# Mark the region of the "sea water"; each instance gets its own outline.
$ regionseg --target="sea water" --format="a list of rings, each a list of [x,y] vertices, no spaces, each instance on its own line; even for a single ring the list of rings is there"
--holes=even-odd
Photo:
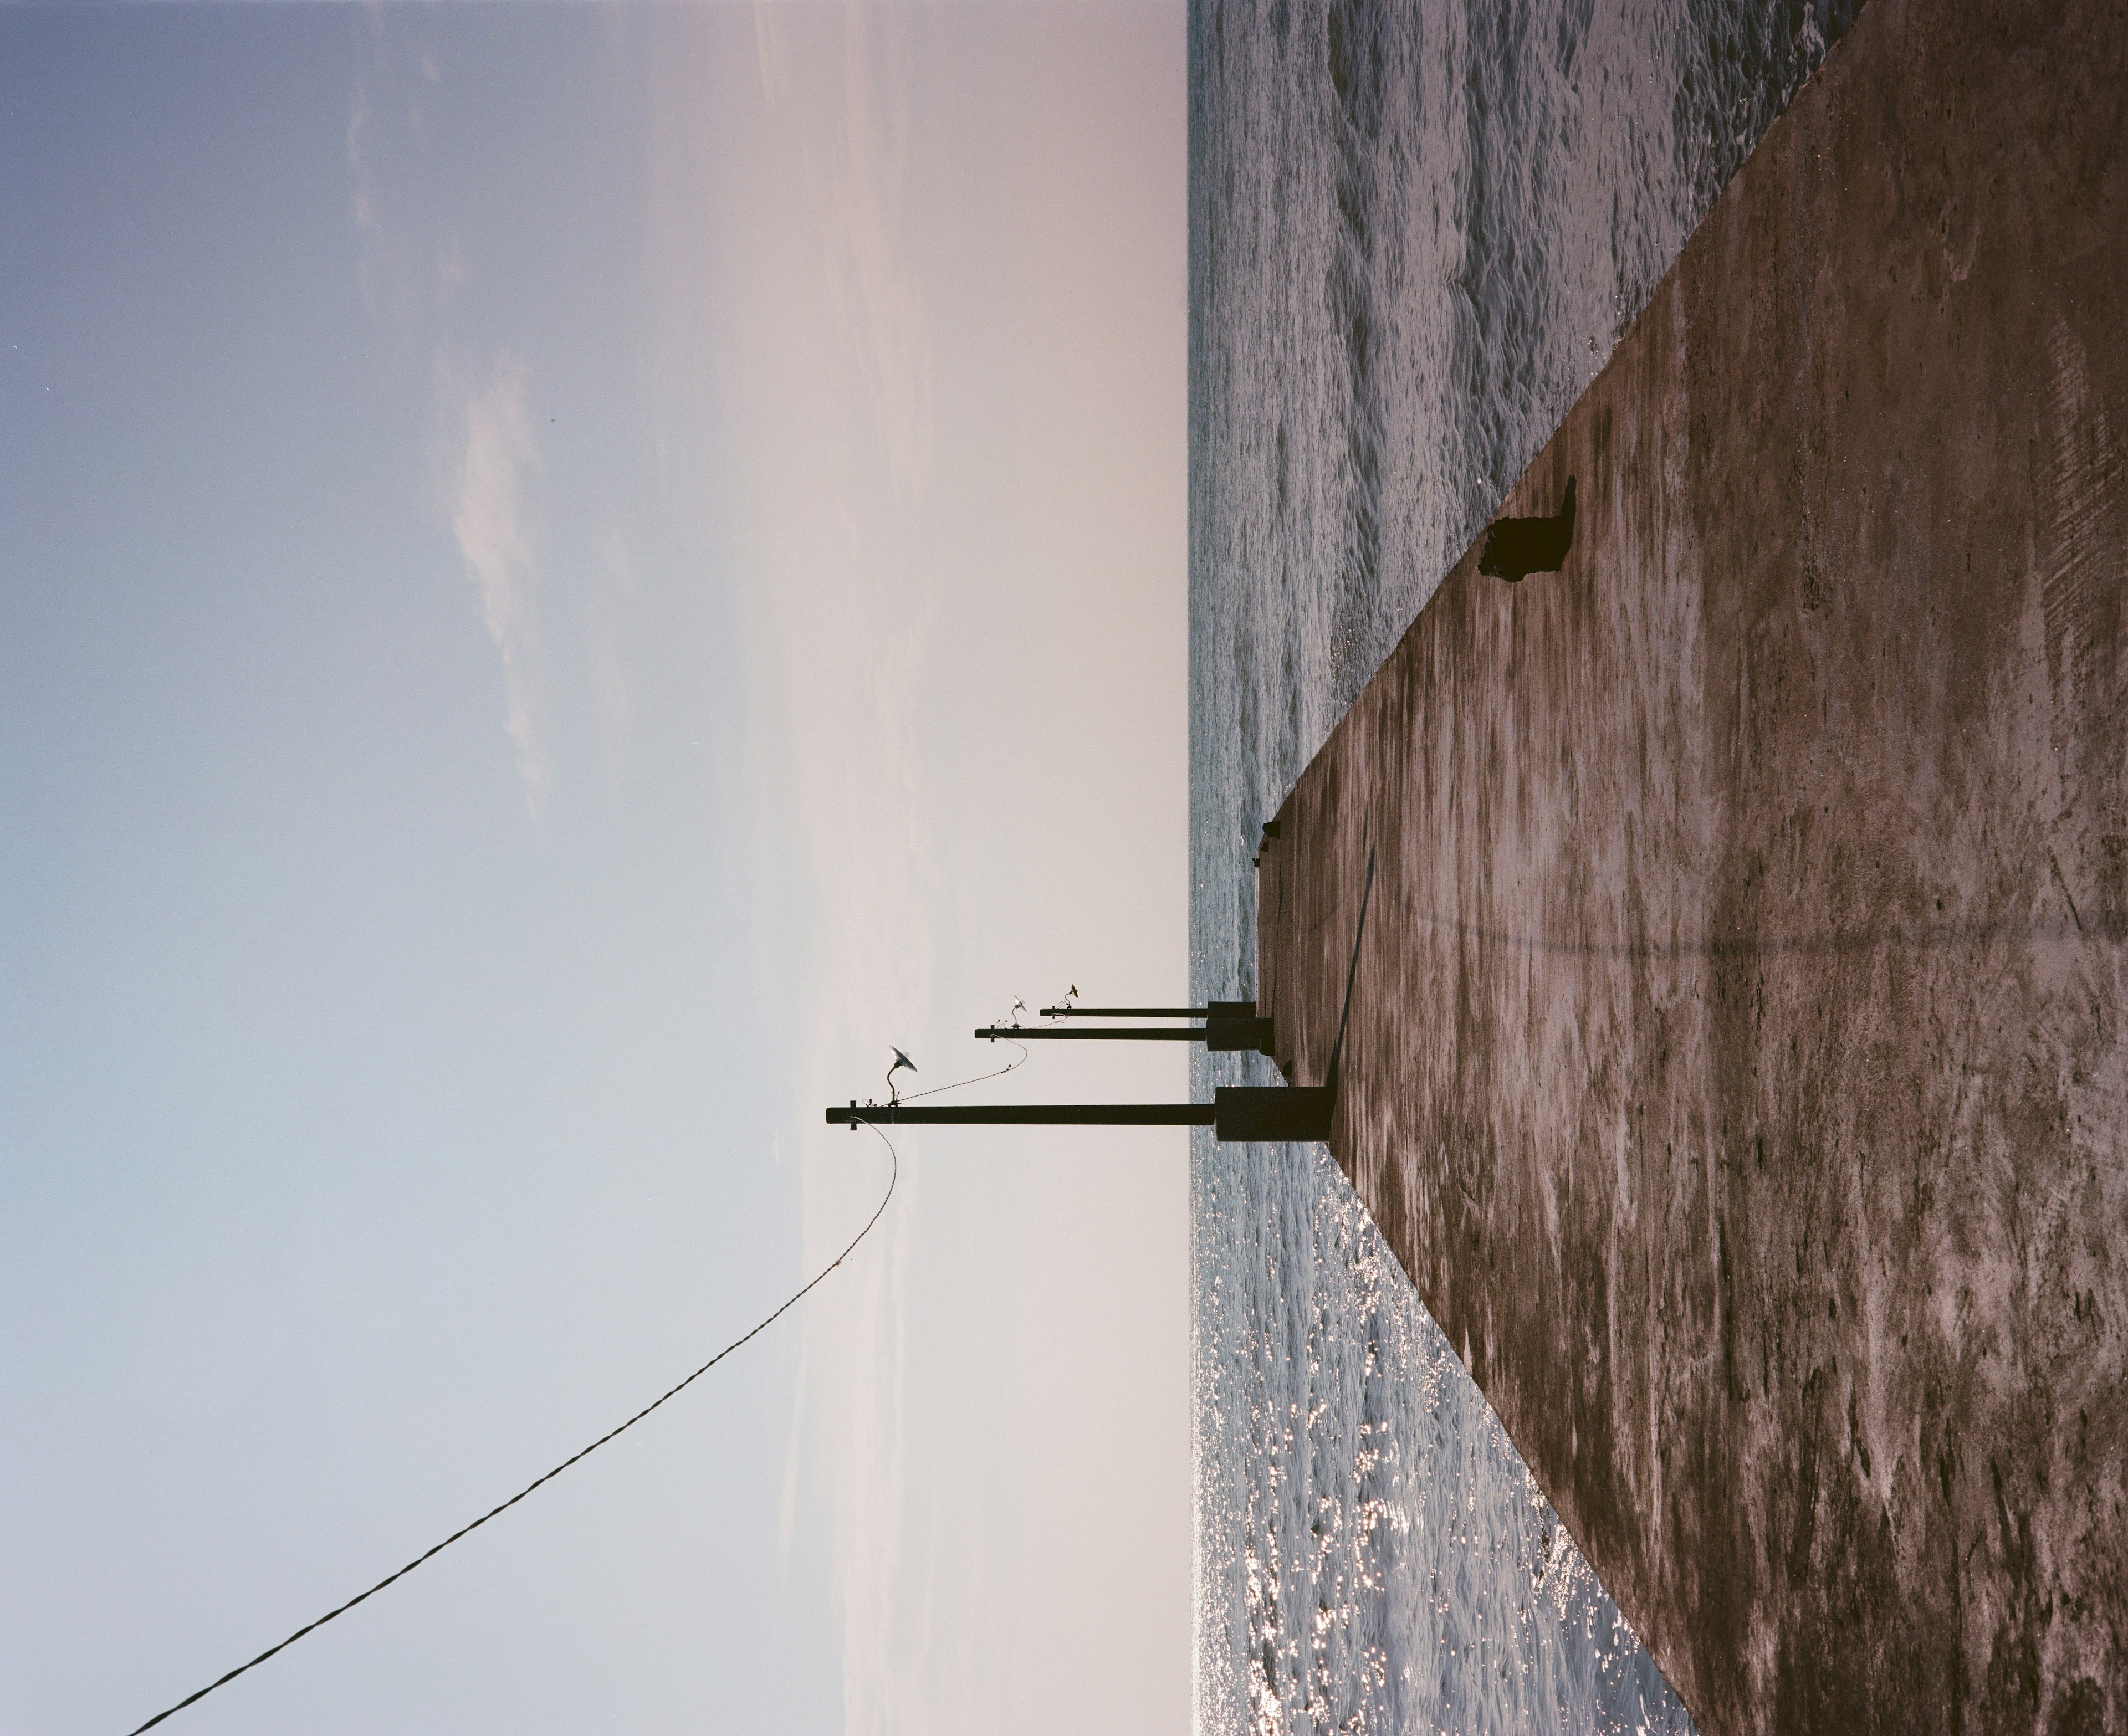
[[[1256,835],[1365,681],[1608,357],[1716,196],[1850,21],[1855,6],[1716,0],[1195,1],[1190,27],[1190,757],[1193,983],[1200,997],[1253,992]],[[1219,1146],[1201,1134],[1192,1154],[1192,1236],[1197,1520],[1195,1707],[1200,1732],[1687,1731],[1690,1718],[1575,1549],[1336,1165],[1320,1146]],[[1266,1061],[1201,1056],[1197,1087],[1276,1078]]]

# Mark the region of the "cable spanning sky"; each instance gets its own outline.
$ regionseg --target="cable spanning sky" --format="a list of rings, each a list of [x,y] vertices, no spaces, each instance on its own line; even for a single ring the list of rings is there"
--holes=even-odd
[[[375,1580],[649,1401],[834,1257],[886,1185],[878,1142],[823,1126],[824,1103],[880,1092],[895,1043],[936,1084],[992,1064],[970,1028],[1076,983],[1109,1001],[1185,997],[1184,15],[1180,5],[0,8],[0,1728],[121,1732]],[[777,1326],[631,1433],[397,1587],[162,1728],[175,1732],[1174,1730],[1190,1715],[1186,1152],[1182,1135],[931,1133],[904,1136],[902,1192],[861,1255]],[[1183,1095],[1182,1055],[1043,1054],[1005,1086],[1025,1098]]]

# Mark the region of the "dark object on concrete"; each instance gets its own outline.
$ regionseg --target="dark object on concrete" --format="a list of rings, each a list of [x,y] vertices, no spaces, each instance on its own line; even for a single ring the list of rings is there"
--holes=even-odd
[[[861,1124],[1008,1126],[1210,1126],[1221,1141],[1280,1141],[1325,1139],[1332,1117],[1332,1093],[1327,1087],[1218,1087],[1214,1103],[1155,1103],[933,1107],[855,1103],[826,1109],[827,1123],[855,1128]]]
[[[1556,572],[1562,567],[1573,543],[1576,515],[1576,478],[1569,476],[1560,510],[1551,516],[1498,519],[1489,529],[1479,564],[1479,572],[1515,584],[1532,572]]]
[[[1297,785],[1261,872],[1258,983],[1296,1083],[1327,1076],[1368,851],[1380,860],[1344,1046],[1332,1148],[1603,1582],[1708,1733],[2128,1731],[2128,9],[2114,0],[1874,0],[1712,211],[1610,362],[1518,486],[1509,510],[1549,501],[1571,473],[1592,478],[1576,572],[1535,591],[1494,584],[1466,554]]]

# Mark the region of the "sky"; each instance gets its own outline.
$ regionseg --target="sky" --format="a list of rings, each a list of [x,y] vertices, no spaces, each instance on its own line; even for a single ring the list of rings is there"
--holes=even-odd
[[[823,1122],[825,1104],[881,1093],[891,1042],[939,1085],[998,1064],[968,1033],[1023,996],[1180,1002],[1186,993],[1184,17],[1180,4],[0,7],[0,1730],[124,1732],[392,1570],[632,1413],[779,1303],[862,1226],[887,1183],[886,1147]],[[898,1190],[871,1240],[800,1307],[652,1418],[392,1589],[161,1727],[172,1732],[1175,1730],[1189,1719],[1190,1496],[1185,1136],[903,1133]],[[988,1100],[1181,1097],[1180,1051],[1081,1056],[1052,1044]]]

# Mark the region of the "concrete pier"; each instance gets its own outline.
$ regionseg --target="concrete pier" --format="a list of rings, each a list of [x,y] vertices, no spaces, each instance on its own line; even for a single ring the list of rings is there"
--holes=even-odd
[[[2128,7],[2085,1],[1875,0],[1699,228],[1642,316],[1512,496],[1508,512],[1548,515],[1578,478],[1578,527],[1562,572],[1508,586],[1463,559],[1292,791],[1260,866],[1259,998],[1296,1084],[1324,1080],[1357,946],[1332,1148],[1603,1582],[1709,1732],[2128,1730]]]

